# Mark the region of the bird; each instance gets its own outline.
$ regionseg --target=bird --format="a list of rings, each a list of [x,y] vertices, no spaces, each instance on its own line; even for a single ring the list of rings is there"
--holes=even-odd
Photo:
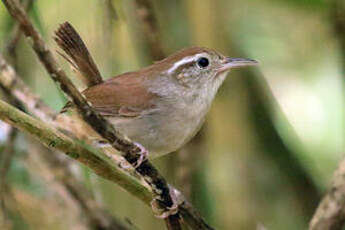
[[[234,68],[257,65],[258,61],[246,58],[234,58],[228,57],[213,49],[202,47],[191,47],[183,49],[151,65],[135,71],[121,74],[103,81],[99,70],[80,36],[70,23],[64,22],[55,33],[55,41],[66,54],[61,54],[80,74],[89,86],[82,93],[95,111],[100,114],[112,124],[116,129],[149,152],[149,158],[155,158],[176,151],[192,139],[201,127],[209,110],[218,90],[231,70]],[[61,112],[69,111],[73,107],[72,103],[68,103]]]

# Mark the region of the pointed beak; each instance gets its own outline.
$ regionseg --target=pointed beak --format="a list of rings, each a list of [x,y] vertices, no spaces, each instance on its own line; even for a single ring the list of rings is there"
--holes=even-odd
[[[254,66],[259,64],[259,62],[255,60],[251,59],[241,58],[226,58],[224,63],[223,64],[219,69],[219,73],[229,70],[232,68],[237,68],[247,66]]]

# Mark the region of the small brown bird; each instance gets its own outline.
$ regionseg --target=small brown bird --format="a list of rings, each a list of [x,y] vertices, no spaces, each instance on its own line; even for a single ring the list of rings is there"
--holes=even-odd
[[[108,120],[121,132],[131,139],[145,147],[150,153],[151,158],[166,154],[177,150],[192,138],[201,127],[217,91],[232,68],[246,66],[257,65],[257,61],[249,59],[227,57],[212,49],[196,47],[184,49],[162,60],[135,72],[128,72],[103,81],[97,67],[80,37],[69,23],[63,23],[57,31],[55,40],[69,57],[64,56],[85,78],[86,83],[93,86],[86,89],[83,93],[94,109]]]

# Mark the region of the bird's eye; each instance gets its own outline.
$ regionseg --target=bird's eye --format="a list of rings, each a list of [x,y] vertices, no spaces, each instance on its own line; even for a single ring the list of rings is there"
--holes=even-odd
[[[197,65],[201,68],[206,68],[209,64],[209,60],[207,58],[203,57],[199,58],[197,61]]]

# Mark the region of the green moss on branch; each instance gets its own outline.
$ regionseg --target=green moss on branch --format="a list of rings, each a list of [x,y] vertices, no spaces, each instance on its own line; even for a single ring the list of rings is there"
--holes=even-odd
[[[65,135],[42,122],[24,113],[12,106],[0,100],[0,119],[8,123],[14,127],[34,137],[49,148],[58,150],[73,158],[93,170],[98,175],[119,185],[127,191],[147,204],[149,204],[152,199],[151,192],[136,179],[132,176],[128,175],[122,170],[118,169],[116,165],[109,160],[104,154],[68,137]]]

